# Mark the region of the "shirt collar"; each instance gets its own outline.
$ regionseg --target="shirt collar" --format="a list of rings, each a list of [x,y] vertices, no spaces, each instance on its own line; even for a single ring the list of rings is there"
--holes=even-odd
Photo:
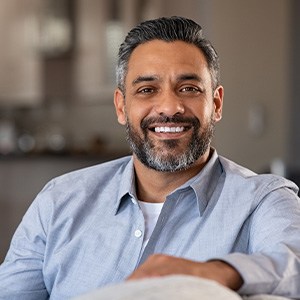
[[[125,166],[121,176],[120,175],[120,180],[118,196],[115,208],[115,213],[116,215],[124,199],[129,195],[134,203],[137,199],[136,195],[135,180],[135,174],[133,162],[133,157],[131,157],[131,158]]]
[[[210,159],[203,169],[195,176],[193,181],[190,186],[194,191],[196,195],[199,208],[200,217],[204,212],[206,207],[213,194],[221,176],[223,172],[223,169],[221,164],[216,150],[212,148],[212,154]]]
[[[195,176],[189,180],[183,185],[175,190],[178,191],[190,187],[192,188],[196,196],[198,204],[199,210],[200,215],[202,215],[216,187],[220,177],[223,172],[223,169],[219,160],[217,152],[214,148],[211,148],[211,157],[203,169]],[[133,162],[133,158],[132,156],[128,163],[124,166],[124,170],[121,176],[120,181],[120,186],[117,200],[115,208],[115,214],[117,213],[123,201],[129,196],[132,202],[136,204],[137,199],[136,195],[135,178],[135,174]]]
[[[192,189],[196,196],[200,216],[203,214],[212,195],[216,187],[223,172],[223,169],[218,157],[217,151],[213,148],[211,148],[211,156],[209,160],[201,171],[196,175],[174,191],[174,193],[184,189]]]

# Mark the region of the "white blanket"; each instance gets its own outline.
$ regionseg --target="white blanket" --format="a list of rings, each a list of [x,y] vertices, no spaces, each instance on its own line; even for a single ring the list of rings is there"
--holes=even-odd
[[[177,275],[124,282],[119,284],[110,285],[87,294],[73,300],[287,300],[287,298],[269,295],[241,296],[229,289],[224,287],[213,281],[189,276]]]

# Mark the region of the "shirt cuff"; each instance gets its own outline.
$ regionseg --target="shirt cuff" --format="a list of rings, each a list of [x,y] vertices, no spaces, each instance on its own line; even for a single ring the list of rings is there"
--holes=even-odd
[[[237,292],[242,295],[263,294],[271,294],[279,283],[280,279],[276,273],[276,267],[273,262],[268,257],[261,255],[248,255],[240,253],[233,253],[217,259],[222,261],[230,265],[237,270],[240,274],[243,280],[243,285]]]

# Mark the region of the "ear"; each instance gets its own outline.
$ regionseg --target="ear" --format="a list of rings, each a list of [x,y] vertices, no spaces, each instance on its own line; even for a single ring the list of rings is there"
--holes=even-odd
[[[224,90],[223,86],[219,86],[215,89],[214,94],[214,113],[215,121],[217,122],[221,120],[222,116],[223,100],[224,94]]]
[[[116,89],[114,93],[114,103],[117,116],[118,121],[121,125],[125,125],[126,123],[125,105],[125,98],[123,94],[120,89]]]

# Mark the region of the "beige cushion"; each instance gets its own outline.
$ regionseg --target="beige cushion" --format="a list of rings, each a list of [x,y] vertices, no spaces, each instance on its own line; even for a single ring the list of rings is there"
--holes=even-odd
[[[74,299],[75,300],[287,300],[287,298],[269,295],[264,295],[244,296],[242,297],[233,291],[213,281],[191,276],[179,275],[173,275],[171,276],[160,277],[124,282],[104,287],[92,292]]]
[[[113,300],[157,300],[161,299],[168,300],[224,300],[243,300],[240,296],[234,292],[220,285],[213,281],[198,278],[190,276],[175,275],[173,276],[169,276],[156,278],[131,281],[105,287],[75,299],[80,300],[98,300],[102,299]]]

